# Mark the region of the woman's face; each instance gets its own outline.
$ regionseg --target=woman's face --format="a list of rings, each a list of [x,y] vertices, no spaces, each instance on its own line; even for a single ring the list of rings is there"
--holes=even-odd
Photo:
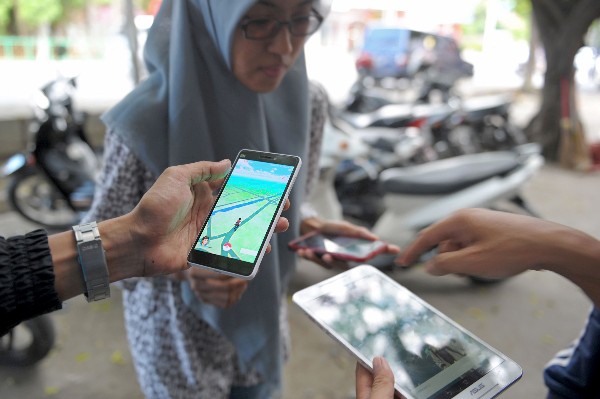
[[[313,0],[259,0],[248,11],[240,22],[233,37],[232,54],[232,70],[237,79],[250,90],[261,93],[271,92],[277,88],[288,71],[296,61],[305,43],[306,37],[299,37],[291,35],[287,25],[283,26],[274,38],[263,40],[254,40],[246,39],[240,25],[249,20],[268,18],[274,18],[280,21],[288,21],[292,18],[307,16],[311,14]]]

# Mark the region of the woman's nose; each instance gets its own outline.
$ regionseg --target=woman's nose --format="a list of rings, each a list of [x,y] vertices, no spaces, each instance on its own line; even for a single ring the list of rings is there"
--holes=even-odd
[[[283,26],[279,31],[276,36],[272,39],[268,50],[280,55],[284,55],[292,53],[293,49],[292,36],[287,26]]]

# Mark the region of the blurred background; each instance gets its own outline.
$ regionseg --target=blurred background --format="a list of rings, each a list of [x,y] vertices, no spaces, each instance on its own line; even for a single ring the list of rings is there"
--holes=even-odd
[[[505,209],[495,199],[515,206],[516,196],[525,201],[514,210],[565,223],[600,238],[600,6],[597,0],[533,2],[529,0],[334,0],[322,28],[306,42],[306,56],[310,79],[322,86],[331,102],[321,157],[320,188],[311,200],[322,214],[333,218],[343,218],[406,241],[429,222],[413,221],[431,210],[422,204],[450,198],[449,191],[428,197],[381,182],[392,173],[395,180],[417,172],[416,167],[476,154],[478,163],[494,164],[492,153],[514,154],[511,171],[527,171],[516,187],[505,184],[504,192],[492,201],[475,193],[465,203],[439,202],[445,213],[465,205]],[[102,162],[104,127],[98,117],[146,77],[142,49],[161,0],[0,0],[0,235],[20,234],[41,226],[54,233],[77,223],[93,198],[93,180]],[[528,273],[503,282],[485,282],[456,277],[430,278],[417,267],[402,272],[389,267],[389,259],[379,260],[381,269],[522,365],[524,377],[505,396],[515,398],[545,397],[542,373],[546,361],[577,337],[591,305],[579,289],[551,273]],[[0,398],[141,398],[123,330],[119,289],[113,289],[113,299],[89,305],[81,297],[66,302],[65,309],[48,317],[43,334],[51,335],[48,345],[24,362],[4,361],[5,339],[0,347]],[[290,303],[293,353],[287,366],[285,398],[351,398],[354,394],[354,360]],[[336,273],[302,262],[291,286],[291,293]],[[15,334],[18,347],[28,348],[38,337],[26,327]],[[391,232],[382,221],[384,214],[399,227]],[[479,178],[488,181],[506,171],[499,171]],[[466,169],[457,169],[453,177],[460,180]],[[395,208],[400,204],[411,204],[407,210]]]

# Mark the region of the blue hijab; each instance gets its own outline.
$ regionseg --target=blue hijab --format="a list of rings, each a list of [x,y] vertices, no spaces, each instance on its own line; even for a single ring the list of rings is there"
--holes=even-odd
[[[149,34],[145,50],[145,60],[150,76],[103,117],[105,124],[119,134],[131,149],[157,176],[168,166],[203,160],[233,159],[240,149],[245,148],[291,154],[307,159],[309,131],[309,110],[308,85],[303,54],[288,72],[282,83],[274,92],[263,94],[252,92],[240,83],[232,73],[230,54],[234,32],[240,20],[256,0],[164,0]],[[225,310],[203,303],[196,299],[187,282],[182,284],[184,302],[214,328],[226,336],[235,346],[242,372],[252,368],[260,373],[266,382],[279,386],[282,370],[282,360],[279,321],[280,304],[296,262],[294,254],[287,249],[287,243],[299,234],[299,212],[306,176],[305,169],[298,178],[290,196],[292,207],[283,214],[291,221],[288,232],[272,236],[272,253],[264,257],[258,274],[250,283],[240,302],[233,307]]]

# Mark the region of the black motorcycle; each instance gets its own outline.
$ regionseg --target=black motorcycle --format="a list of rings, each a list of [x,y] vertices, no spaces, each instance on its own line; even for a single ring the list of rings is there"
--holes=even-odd
[[[510,121],[510,108],[512,104],[512,97],[505,95],[490,95],[470,98],[460,101],[448,134],[449,139],[455,148],[462,148],[464,154],[489,151],[510,150],[529,141],[522,129]]]
[[[95,185],[95,176],[99,168],[99,158],[92,148],[84,132],[84,115],[76,111],[73,102],[73,94],[76,87],[75,78],[61,78],[52,81],[36,92],[32,102],[34,116],[29,126],[27,146],[25,152],[12,155],[2,167],[2,175],[8,179],[7,198],[12,208],[28,220],[50,229],[64,229],[78,223],[83,213],[91,206]]]
[[[336,117],[342,119],[356,129],[363,129],[371,127],[383,127],[395,129],[409,127],[417,127],[424,130],[428,130],[432,140],[432,145],[439,158],[444,158],[487,151],[508,150],[528,142],[524,131],[511,122],[509,112],[513,101],[509,96],[501,95],[480,96],[465,99],[455,96],[451,101],[436,104],[426,103],[399,103],[382,89],[366,87],[359,79],[352,87],[345,104],[336,111]]]

